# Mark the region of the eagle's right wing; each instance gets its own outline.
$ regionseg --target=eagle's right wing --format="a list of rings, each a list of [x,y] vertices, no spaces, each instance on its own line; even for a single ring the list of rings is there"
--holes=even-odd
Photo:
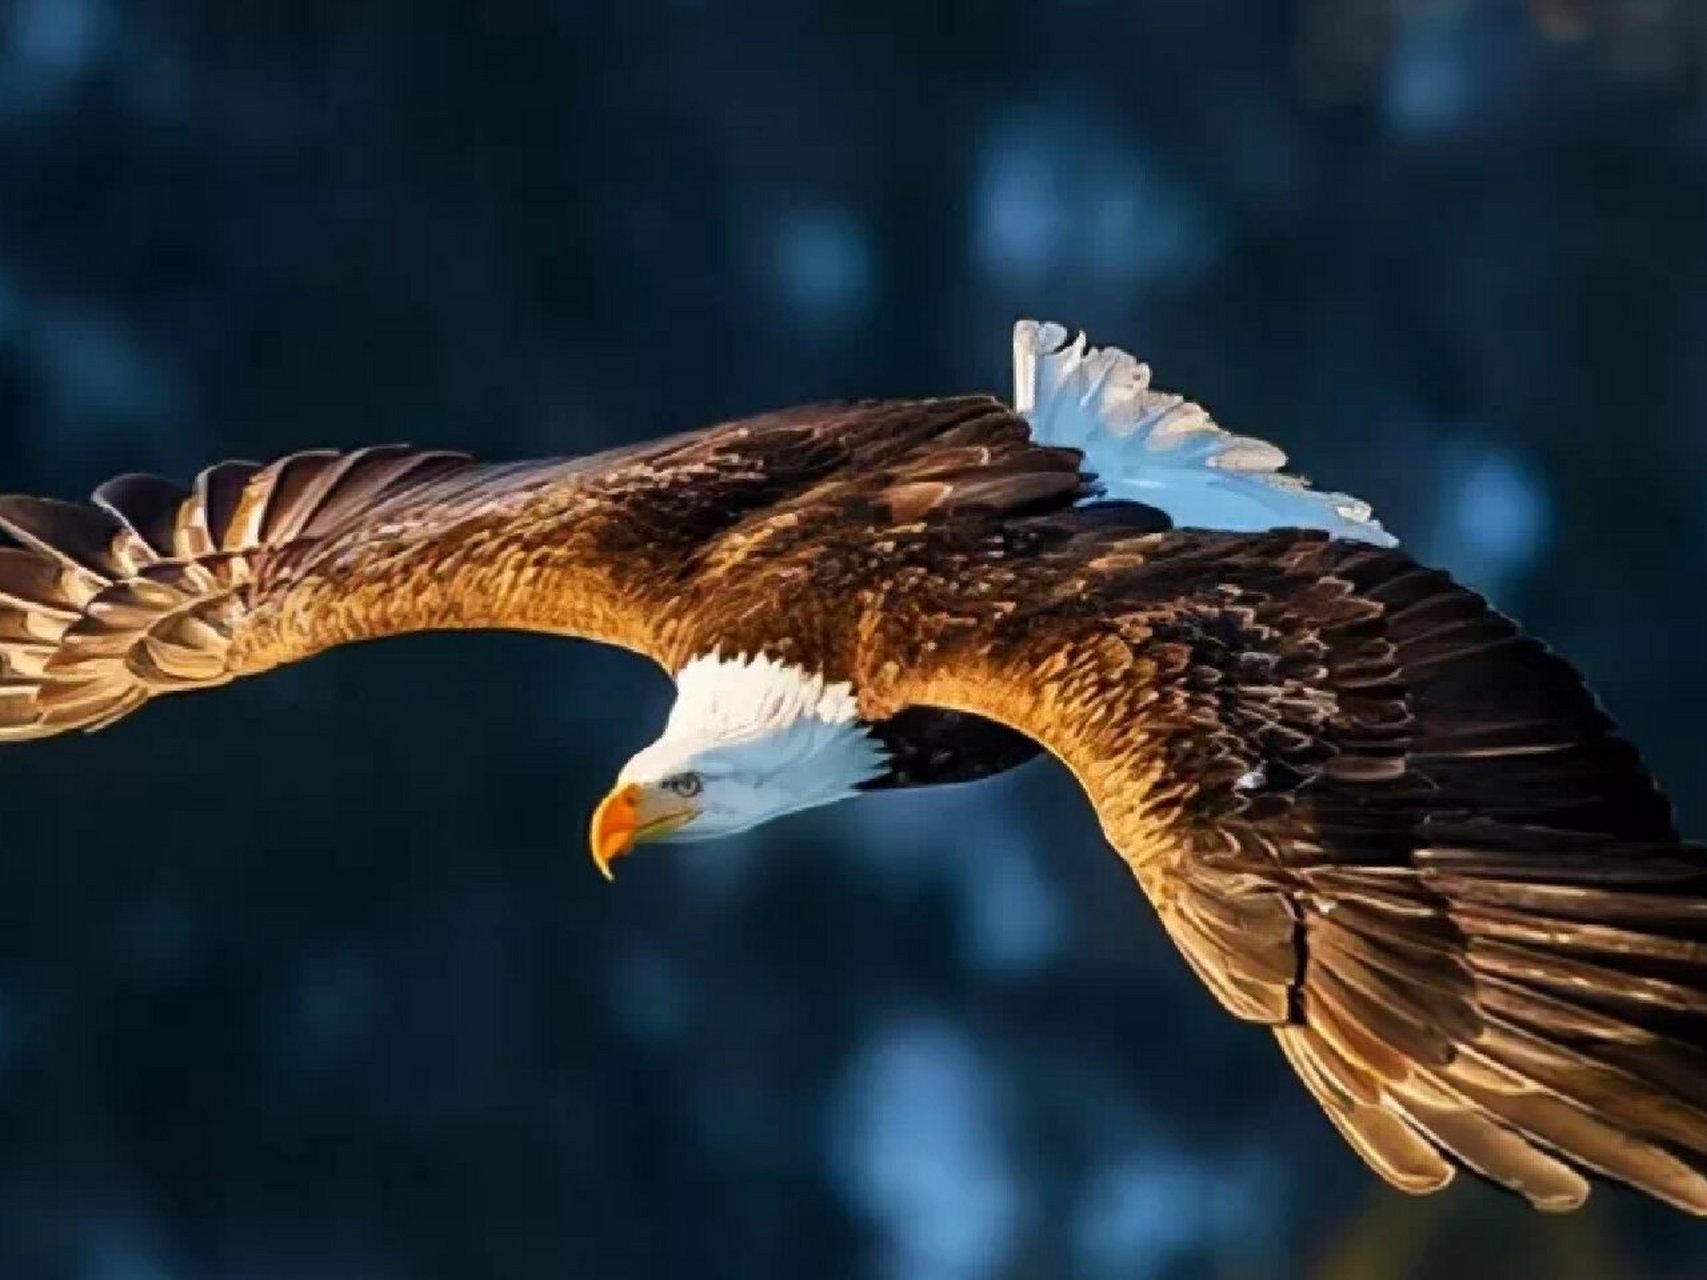
[[[1664,798],[1569,667],[1447,576],[1392,552],[1295,532],[1108,537],[1091,527],[1025,565],[1003,559],[942,565],[932,593],[893,592],[894,625],[872,664],[886,706],[923,705],[989,717],[1031,736],[1069,765],[1187,961],[1232,1014],[1273,1028],[1286,1055],[1352,1147],[1389,1181],[1413,1193],[1436,1190],[1463,1165],[1550,1209],[1574,1208],[1589,1192],[1579,1169],[1606,1174],[1696,1214],[1707,1207],[1707,850],[1679,842]]]
[[[684,595],[707,549],[752,518],[836,475],[879,467],[890,457],[957,429],[1023,431],[1007,410],[986,396],[949,400],[803,407],[578,460],[483,465],[463,455],[392,447],[299,453],[265,466],[232,461],[206,470],[188,488],[153,476],[124,476],[99,487],[90,506],[21,496],[0,497],[0,526],[22,545],[0,548],[0,741],[104,726],[158,694],[210,687],[353,641],[427,629],[521,629],[581,637],[630,648],[675,669]]]

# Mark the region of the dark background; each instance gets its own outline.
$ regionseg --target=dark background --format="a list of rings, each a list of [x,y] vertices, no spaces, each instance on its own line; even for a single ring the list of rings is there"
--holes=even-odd
[[[1236,428],[1283,442],[1313,477],[1368,498],[1416,553],[1455,569],[1575,657],[1642,745],[1696,834],[1707,834],[1707,610],[1707,9],[1689,0],[1224,0],[435,5],[416,0],[0,0],[0,487],[72,496],[120,470],[188,473],[219,458],[400,439],[509,456],[580,452],[804,399],[1006,389],[1011,320],[1052,315],[1138,352]],[[1571,1220],[1548,1219],[1472,1184],[1417,1202],[1384,1188],[1337,1139],[1262,1033],[1230,1022],[1179,963],[1067,778],[1046,764],[977,789],[875,799],[718,845],[648,852],[606,888],[584,854],[584,820],[620,762],[661,728],[668,684],[635,658],[531,636],[420,637],[342,653],[204,698],[168,700],[104,734],[6,750],[0,782],[0,1275],[9,1280],[396,1280],[403,1277],[1252,1278],[1694,1277],[1707,1272],[1707,1228],[1611,1189]]]

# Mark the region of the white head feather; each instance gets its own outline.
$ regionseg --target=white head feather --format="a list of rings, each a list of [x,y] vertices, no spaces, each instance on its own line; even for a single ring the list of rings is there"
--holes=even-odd
[[[801,668],[763,656],[726,658],[714,653],[690,660],[676,675],[677,697],[660,738],[637,754],[623,768],[617,781],[652,785],[683,774],[696,774],[703,788],[696,799],[701,814],[675,836],[679,839],[710,838],[741,830],[782,814],[851,797],[860,784],[880,776],[886,768],[884,750],[859,720],[856,698],[848,682],[830,682]]]

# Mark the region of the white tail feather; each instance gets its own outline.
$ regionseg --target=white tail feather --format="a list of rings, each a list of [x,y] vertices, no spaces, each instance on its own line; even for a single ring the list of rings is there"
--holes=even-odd
[[[1015,409],[1029,420],[1039,443],[1080,449],[1107,498],[1141,502],[1164,511],[1176,526],[1248,531],[1290,527],[1320,529],[1339,537],[1390,547],[1396,540],[1374,519],[1369,505],[1345,494],[1312,490],[1303,479],[1282,473],[1287,455],[1272,444],[1224,431],[1199,404],[1150,387],[1150,368],[1119,349],[1089,347],[1082,332],[1070,342],[1064,326],[1021,320],[1014,331]]]

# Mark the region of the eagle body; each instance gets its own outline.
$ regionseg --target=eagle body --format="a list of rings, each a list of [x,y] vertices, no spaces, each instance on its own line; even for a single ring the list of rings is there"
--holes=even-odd
[[[601,870],[645,838],[708,838],[871,790],[976,781],[1049,753],[1069,767],[1184,958],[1230,1014],[1266,1027],[1336,1127],[1378,1174],[1408,1192],[1436,1191],[1465,1168],[1551,1210],[1575,1208],[1602,1174],[1697,1214],[1707,1202],[1707,853],[1678,837],[1669,804],[1570,666],[1443,572],[1413,562],[1358,501],[1289,478],[1273,446],[1222,431],[1197,405],[1152,388],[1144,365],[1028,322],[1016,330],[1014,396],[807,406],[590,458],[495,465],[397,446],[214,466],[189,485],[132,475],[102,485],[90,506],[0,497],[0,524],[20,545],[0,550],[0,740],[103,727],[157,695],[209,687],[348,643],[424,629],[519,628],[612,643],[649,656],[678,682],[665,730],[628,763],[592,823]]]

